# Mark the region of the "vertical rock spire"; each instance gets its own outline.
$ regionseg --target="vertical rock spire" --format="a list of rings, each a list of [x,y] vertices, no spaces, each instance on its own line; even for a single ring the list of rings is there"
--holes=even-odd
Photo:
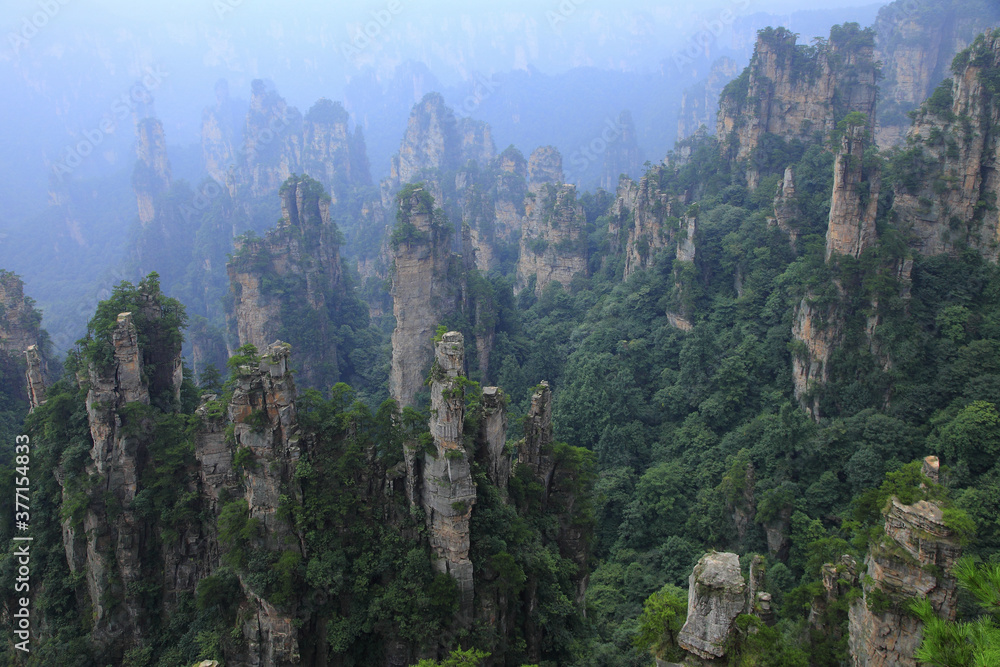
[[[447,332],[435,346],[435,362],[431,376],[431,414],[430,429],[434,444],[434,451],[425,453],[423,463],[422,503],[425,513],[432,551],[437,558],[434,562],[438,570],[452,575],[457,582],[460,596],[459,625],[466,626],[471,623],[474,597],[472,563],[469,556],[470,540],[470,519],[476,499],[476,489],[471,475],[470,459],[463,442],[465,391],[463,382],[464,354],[464,338],[460,332]]]

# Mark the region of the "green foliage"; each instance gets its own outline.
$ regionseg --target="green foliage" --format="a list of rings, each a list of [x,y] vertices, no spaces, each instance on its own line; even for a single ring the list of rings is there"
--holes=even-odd
[[[463,650],[459,649],[455,649],[444,659],[440,661],[436,661],[431,659],[424,659],[418,662],[415,667],[480,667],[485,659],[491,655],[490,653],[476,649]]]
[[[954,572],[960,586],[972,594],[983,613],[978,619],[958,622],[945,620],[938,616],[927,599],[914,600],[909,609],[924,622],[923,640],[915,655],[922,663],[942,667],[985,667],[996,663],[1000,658],[1000,565],[994,564],[977,566],[972,559],[966,558],[957,562]]]
[[[676,661],[684,659],[684,652],[677,644],[677,636],[686,619],[687,611],[687,592],[675,586],[668,584],[648,598],[643,604],[643,612],[639,619],[639,630],[634,639],[636,647],[644,651],[652,651],[657,658],[666,661]]]

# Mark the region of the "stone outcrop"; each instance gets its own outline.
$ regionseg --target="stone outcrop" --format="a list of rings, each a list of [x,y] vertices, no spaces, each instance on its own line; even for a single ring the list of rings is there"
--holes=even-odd
[[[246,201],[271,197],[292,174],[308,175],[323,185],[334,206],[346,203],[354,187],[370,186],[371,176],[363,132],[359,127],[351,131],[349,115],[340,103],[321,98],[304,116],[291,106],[270,86],[262,80],[254,80],[251,86],[251,101],[243,124],[242,141],[238,143],[233,119],[234,108],[226,90],[217,87],[218,105],[203,112],[202,133],[203,160],[210,177],[227,185],[231,195]]]
[[[25,352],[26,362],[26,381],[29,405],[31,410],[45,403],[46,399],[45,388],[45,379],[46,373],[45,362],[37,345],[30,345]]]
[[[954,620],[957,606],[957,583],[950,571],[962,553],[957,538],[945,524],[941,505],[936,501],[920,500],[911,505],[902,504],[897,498],[892,498],[885,516],[884,535],[880,541],[871,545],[865,561],[865,575],[862,580],[863,597],[853,602],[849,609],[849,648],[853,665],[860,667],[917,666],[914,653],[922,641],[922,622],[908,611],[906,605],[911,598],[927,599],[936,614],[945,620]]]
[[[506,437],[508,420],[506,410],[507,397],[499,387],[484,387],[482,401],[483,414],[481,419],[476,456],[485,469],[490,480],[498,489],[504,498],[507,494],[507,487],[510,479],[512,459],[506,451]]]
[[[784,28],[762,30],[759,34],[753,58],[748,68],[725,88],[720,99],[717,132],[720,143],[731,159],[742,162],[749,159],[765,135],[775,135],[787,141],[796,139],[804,141],[827,137],[841,119],[850,112],[861,112],[869,119],[874,119],[877,90],[873,32],[858,30],[855,23],[832,28],[829,41],[812,50],[796,44],[796,35]],[[747,173],[749,187],[756,187],[758,175],[751,167]]]
[[[24,283],[16,274],[0,269],[0,353],[5,353],[20,360],[28,348],[42,344],[41,315],[34,307],[34,301],[24,294]]]
[[[159,197],[169,189],[171,182],[171,169],[167,154],[163,125],[157,118],[144,118],[136,122],[136,156],[137,160],[132,177],[132,185],[136,196],[140,221],[144,226],[150,223],[156,218],[156,204]]]
[[[624,280],[636,271],[649,266],[658,251],[676,242],[680,221],[676,218],[678,205],[676,201],[658,189],[657,184],[658,171],[654,171],[640,179],[638,183],[630,179],[624,179],[618,184],[617,197],[612,209],[612,227],[608,233],[617,239],[620,249],[625,255]]]
[[[473,566],[469,556],[470,540],[470,520],[476,499],[476,489],[472,478],[469,453],[465,449],[463,435],[465,392],[462,382],[464,374],[464,339],[460,332],[447,332],[435,345],[435,362],[431,374],[431,413],[430,430],[434,443],[434,453],[424,453],[422,465],[421,503],[424,509],[435,566],[439,571],[451,574],[458,586],[460,603],[457,621],[461,627],[471,624],[474,597]]]
[[[203,109],[201,135],[203,165],[209,176],[219,184],[226,184],[229,168],[235,164],[240,138],[240,119],[234,102],[229,97],[228,82],[223,78],[215,85],[216,105]]]
[[[486,163],[494,157],[495,151],[489,126],[484,123],[470,119],[456,120],[454,113],[445,103],[440,93],[428,93],[412,110],[399,152],[392,160],[389,183],[391,189],[397,189],[409,183],[423,180],[437,172],[454,171],[471,159]]]
[[[231,194],[234,198],[257,199],[272,195],[300,167],[302,151],[302,115],[296,108],[288,106],[284,99],[271,87],[262,80],[254,80],[251,85],[251,97],[243,132],[243,141],[236,155],[236,164],[227,183]]]
[[[870,143],[865,126],[850,126],[844,134],[834,167],[834,181],[827,233],[826,254],[827,261],[835,254],[858,257],[877,241],[875,224],[881,183],[881,176],[877,169],[865,165],[864,156],[865,150]]]
[[[279,341],[267,347],[261,356],[258,368],[241,367],[228,409],[230,422],[234,425],[235,447],[249,449],[249,462],[243,466],[245,495],[249,505],[251,517],[259,519],[265,531],[267,548],[276,550],[289,548],[287,522],[277,517],[281,494],[294,486],[292,478],[300,453],[295,407],[296,390],[289,367],[289,346]]]
[[[544,146],[534,150],[529,158],[527,171],[529,186],[537,186],[547,183],[561,183],[564,177],[563,172],[563,165],[561,153],[554,146]]]
[[[350,195],[353,187],[371,185],[371,176],[363,134],[359,127],[352,132],[349,127],[349,115],[340,103],[321,98],[307,113],[303,122],[302,157],[300,171],[319,181],[330,195],[334,205],[345,201]]]
[[[977,39],[969,49],[956,58],[957,71],[951,85],[946,81],[919,110],[907,138],[909,173],[897,180],[892,218],[910,237],[911,246],[915,252],[928,255],[956,252],[957,247],[966,244],[976,249],[989,261],[996,262],[1000,256],[1000,213],[995,205],[996,193],[1000,187],[1000,175],[994,166],[1000,156],[1000,95],[990,92],[988,77],[995,78],[1000,70],[1000,30],[994,30]]]
[[[829,360],[840,338],[841,322],[837,303],[826,305],[816,303],[811,295],[807,294],[796,307],[793,316],[792,336],[795,347],[792,354],[792,373],[795,398],[810,414],[816,421],[820,419],[819,396],[819,389],[826,384],[829,378]]]
[[[154,610],[146,609],[141,598],[128,592],[157,573],[157,563],[151,562],[147,555],[151,542],[149,519],[136,501],[149,455],[152,422],[148,412],[150,404],[168,405],[179,398],[181,379],[180,344],[157,346],[159,320],[163,317],[160,305],[147,294],[141,315],[148,328],[145,334],[153,344],[142,350],[132,312],[120,313],[110,335],[110,359],[104,366],[90,365],[86,406],[92,442],[88,471],[100,479],[100,492],[93,495],[79,525],[67,517],[62,527],[71,571],[83,567],[94,620],[93,637],[100,642],[125,637],[140,639]],[[159,558],[166,601],[176,601],[176,590],[192,590],[199,578],[207,573],[203,554],[196,548],[201,539],[197,527],[178,526],[180,548],[163,549]]]
[[[254,237],[238,239],[232,259],[227,265],[232,301],[226,312],[232,339],[240,345],[251,344],[261,350],[278,338],[289,338],[298,346],[297,359],[301,365],[304,383],[315,386],[326,380],[337,381],[337,349],[334,339],[337,332],[330,330],[330,319],[345,289],[338,245],[339,233],[330,216],[330,204],[320,184],[305,176],[288,181],[281,189],[282,219],[263,239]],[[316,320],[305,337],[292,338],[288,332],[300,328],[299,318],[311,313]]]
[[[711,660],[725,656],[725,645],[738,615],[747,612],[747,585],[740,571],[739,555],[731,553],[718,553],[712,552],[704,555],[698,562],[689,578],[689,588],[687,618],[678,635],[678,643],[681,648],[705,660]]]
[[[234,426],[234,452],[248,451],[248,456],[241,457],[242,491],[248,505],[250,517],[259,521],[264,532],[255,545],[271,551],[305,552],[301,539],[294,531],[290,522],[278,514],[283,494],[289,494],[293,500],[301,500],[294,474],[302,452],[295,411],[296,388],[289,367],[289,345],[277,341],[266,348],[257,367],[241,366],[228,409],[229,422]],[[243,583],[248,598],[244,606],[250,613],[244,615],[243,631],[247,641],[248,665],[290,665],[299,663],[298,633],[294,626],[295,608],[280,611]],[[203,465],[209,461],[210,450],[203,450]],[[221,470],[217,467],[214,474],[227,474],[224,461]]]
[[[775,225],[789,236],[789,241],[793,249],[795,249],[799,232],[796,223],[796,219],[799,214],[795,188],[794,169],[790,166],[785,169],[782,181],[779,183],[774,203],[774,218],[769,218],[768,223]]]
[[[449,281],[449,269],[457,260],[449,250],[449,230],[441,221],[435,220],[434,201],[423,188],[412,188],[401,193],[399,204],[399,224],[394,235],[392,297],[396,326],[392,335],[392,358],[390,374],[390,393],[401,406],[413,406],[434,355],[432,341],[436,328],[445,316],[457,309],[460,286]]]
[[[456,180],[456,187],[461,186],[459,198],[462,218],[470,227],[471,242],[475,253],[475,267],[485,273],[498,268],[503,260],[511,255],[510,249],[515,247],[524,223],[527,191],[527,162],[520,152],[511,145],[490,164],[490,168],[476,179],[474,173],[460,174]]]
[[[553,441],[552,412],[552,394],[547,381],[542,381],[533,391],[529,410],[524,420],[524,438],[518,449],[518,464],[529,466],[535,477],[542,482],[543,494],[543,504],[547,496],[553,479],[554,465],[550,452]]]
[[[706,79],[684,90],[682,94],[677,131],[677,140],[681,141],[692,136],[702,127],[715,129],[720,95],[725,86],[740,73],[737,63],[729,57],[721,57],[713,63]]]
[[[878,125],[876,137],[879,148],[886,149],[903,143],[911,123],[907,115],[931,95],[940,82],[948,77],[953,57],[968,46],[978,34],[1000,23],[1000,7],[994,3],[951,0],[940,2],[932,0],[898,0],[881,8],[876,21],[876,60],[882,63]]]
[[[520,291],[526,287],[531,276],[536,276],[535,288],[536,294],[540,294],[548,284],[558,280],[567,289],[575,275],[587,273],[586,220],[582,207],[576,200],[576,189],[574,185],[548,183],[536,184],[532,178],[531,191],[525,206],[526,218],[520,241],[520,253],[517,268],[516,289]]]
[[[606,140],[607,147],[603,154],[602,173],[599,186],[611,192],[617,187],[620,175],[634,176],[640,172],[643,162],[642,152],[637,141],[635,128],[631,113],[627,110],[623,110],[620,114],[612,130],[607,133],[610,138]]]

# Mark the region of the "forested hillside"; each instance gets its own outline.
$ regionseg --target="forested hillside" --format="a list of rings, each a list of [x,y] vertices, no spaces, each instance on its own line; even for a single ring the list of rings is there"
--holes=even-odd
[[[905,138],[884,133],[885,79],[876,30],[847,22],[808,46],[783,27],[762,29],[750,65],[721,90],[714,132],[695,132],[637,180],[622,174],[614,191],[579,192],[568,180],[569,160],[553,147],[497,150],[489,124],[456,115],[436,93],[415,104],[388,179],[372,186],[362,135],[336,103],[321,101],[303,117],[262,83],[255,83],[241,150],[231,150],[232,118],[206,113],[206,150],[226,187],[188,211],[189,185],[173,181],[157,122],[143,120],[133,187],[141,222],[130,242],[137,281],[120,281],[61,365],[52,357],[38,314],[14,274],[0,273],[0,432],[31,437],[32,653],[24,655],[12,639],[0,648],[9,664],[94,666],[259,665],[575,665],[989,665],[999,646],[1000,468],[1000,28],[972,38],[908,117]],[[0,507],[14,515],[14,450],[0,462]],[[900,1],[879,16],[931,31],[937,13],[906,12]],[[9,545],[0,564],[8,608],[14,610],[19,561]],[[892,46],[898,78],[903,50],[932,72],[946,46],[924,53],[903,42]],[[967,3],[955,3],[943,42],[954,45],[972,22]]]

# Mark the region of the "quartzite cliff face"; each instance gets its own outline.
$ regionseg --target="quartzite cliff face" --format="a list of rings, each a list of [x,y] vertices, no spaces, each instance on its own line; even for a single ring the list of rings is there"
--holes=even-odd
[[[875,57],[882,65],[877,143],[883,149],[904,143],[911,122],[907,115],[929,97],[940,82],[948,76],[954,56],[968,46],[977,35],[1000,22],[1000,7],[994,3],[964,2],[937,3],[926,0],[898,0],[880,9],[875,25],[877,36]]]
[[[345,290],[339,251],[339,233],[330,216],[330,204],[320,184],[308,177],[300,177],[285,184],[281,190],[282,218],[277,228],[268,232],[264,238],[243,239],[237,246],[227,269],[230,281],[232,301],[226,312],[232,337],[240,345],[252,344],[261,351],[280,337],[296,344],[305,383],[315,385],[322,379],[338,378],[337,349],[330,326]],[[309,317],[314,326],[307,332],[300,331],[303,317]]]
[[[989,261],[996,262],[1000,256],[1000,214],[995,204],[1000,178],[995,166],[1000,154],[1000,95],[995,81],[1000,67],[1000,30],[993,30],[980,38],[955,61],[957,68],[952,82],[945,81],[928,101],[921,106],[907,137],[907,173],[896,185],[893,215],[896,222],[910,237],[911,246],[915,252],[928,255],[954,252],[963,242],[976,249]]]
[[[782,28],[761,30],[750,66],[738,78],[726,86],[720,99],[717,133],[721,144],[729,156],[738,161],[750,160],[765,135],[775,135],[786,141],[796,140],[809,141],[818,135],[821,139],[827,137],[841,119],[850,112],[861,112],[872,124],[875,110],[877,69],[873,54],[873,34],[848,24],[834,27],[828,42],[811,51],[806,47],[796,45],[796,35]],[[750,188],[756,187],[759,175],[751,164],[746,172]]]
[[[907,610],[906,606],[912,598],[927,599],[938,617],[954,621],[957,608],[957,583],[951,571],[962,552],[956,536],[945,524],[941,505],[936,501],[920,500],[907,506],[893,496],[885,514],[884,534],[879,542],[871,544],[866,560],[862,582],[863,596],[852,603],[849,609],[849,647],[853,664],[857,667],[916,667],[915,652],[922,640],[922,622]],[[936,483],[939,463],[932,455],[925,460],[924,472]]]
[[[203,116],[202,135],[203,159],[210,176],[227,185],[232,196],[246,203],[272,196],[292,174],[305,174],[320,182],[331,197],[333,206],[341,205],[354,187],[370,186],[371,178],[363,134],[360,129],[350,130],[348,113],[339,104],[322,98],[303,116],[295,107],[289,107],[280,95],[261,80],[254,80],[251,87],[251,97],[242,132],[242,141],[236,143],[236,135],[230,127],[230,107],[222,101],[213,109],[206,109]]]
[[[471,471],[471,454],[466,451],[463,435],[465,398],[464,377],[464,341],[461,332],[447,332],[435,345],[435,363],[431,373],[431,410],[430,431],[433,438],[435,451],[424,454],[422,464],[421,503],[425,513],[430,543],[438,570],[450,574],[458,583],[459,601],[458,624],[465,627],[471,624],[474,598],[473,566],[469,556],[470,542],[470,520],[476,500],[476,490]]]
[[[450,268],[461,263],[450,251],[448,228],[439,220],[435,220],[434,201],[423,188],[412,188],[401,193],[399,204],[400,222],[393,240],[394,271],[392,285],[393,307],[396,323],[392,336],[392,361],[390,373],[390,393],[401,406],[412,406],[423,384],[434,355],[432,341],[437,326],[457,308],[462,287],[449,279]]]
[[[576,186],[562,183],[562,158],[554,147],[544,147],[534,151],[529,161],[529,190],[525,207],[526,217],[520,240],[520,253],[517,268],[516,290],[524,289],[533,275],[536,279],[535,290],[539,295],[548,284],[557,281],[567,288],[575,274],[587,274],[586,220],[582,206],[576,202]]]
[[[137,162],[133,171],[132,182],[138,205],[139,218],[143,225],[147,225],[155,219],[157,199],[170,188],[171,180],[171,169],[167,155],[165,138],[162,123],[156,118],[145,118],[136,122],[136,152]]]

